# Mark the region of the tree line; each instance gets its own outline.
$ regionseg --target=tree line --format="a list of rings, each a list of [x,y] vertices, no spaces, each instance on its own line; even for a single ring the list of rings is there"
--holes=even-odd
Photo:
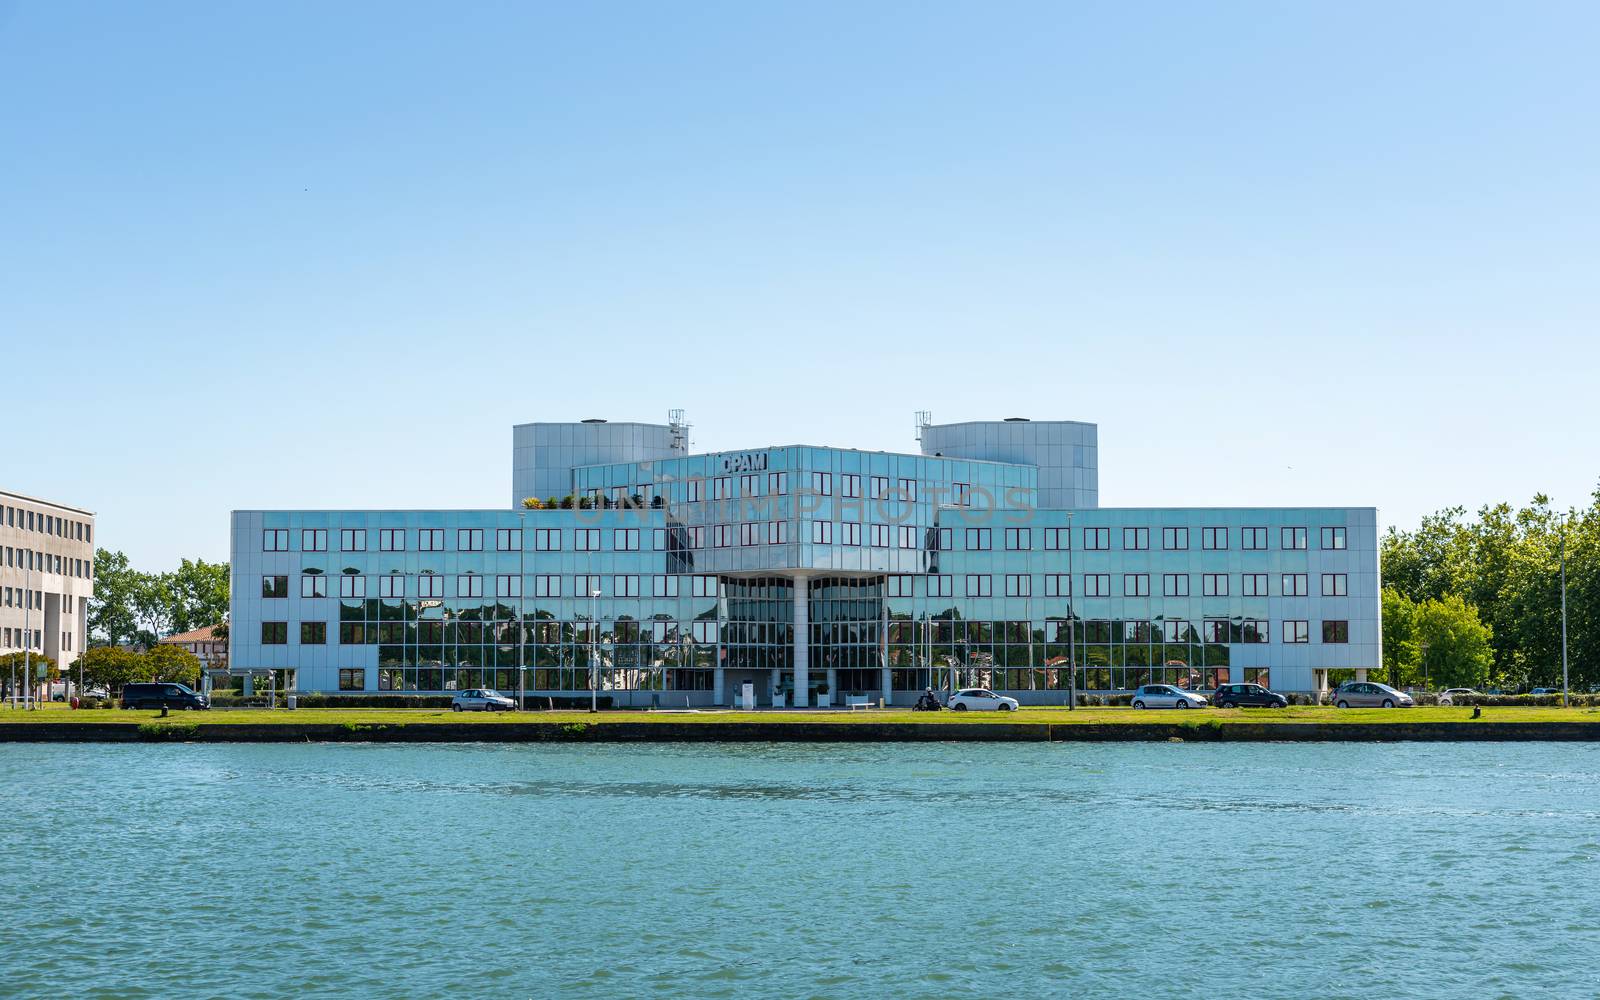
[[[229,608],[229,564],[184,559],[176,570],[168,572],[144,572],[132,568],[123,552],[97,549],[95,560],[94,596],[90,603],[88,625],[92,643],[152,648],[162,636],[225,623]]]
[[[1511,690],[1562,686],[1560,555],[1565,548],[1571,687],[1581,691],[1600,684],[1600,489],[1596,490],[1588,506],[1559,512],[1542,493],[1521,509],[1505,503],[1482,507],[1472,519],[1459,505],[1424,517],[1414,531],[1389,530],[1379,543],[1383,581],[1383,666],[1398,683],[1421,683],[1425,676],[1432,686],[1485,686]]]

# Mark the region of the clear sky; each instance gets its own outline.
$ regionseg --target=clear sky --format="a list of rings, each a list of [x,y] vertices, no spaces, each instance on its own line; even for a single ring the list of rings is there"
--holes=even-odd
[[[226,559],[229,510],[253,507],[490,507],[508,500],[512,423],[592,417],[662,421],[670,406],[688,409],[698,451],[798,442],[913,451],[913,411],[928,408],[940,422],[1014,415],[1099,422],[1103,505],[1359,504],[1402,526],[1439,507],[1551,493],[1559,504],[1582,503],[1600,478],[1600,200],[1600,8],[1593,4],[705,3],[0,3],[0,360],[8,417],[0,444],[0,486],[98,510],[101,542],[153,570],[187,556]]]

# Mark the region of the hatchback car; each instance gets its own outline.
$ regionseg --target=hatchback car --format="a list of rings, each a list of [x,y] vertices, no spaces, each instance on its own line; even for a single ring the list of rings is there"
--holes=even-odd
[[[1458,696],[1472,696],[1480,694],[1476,690],[1469,688],[1452,688],[1442,691],[1439,696],[1438,704],[1442,706],[1450,706]]]
[[[181,709],[206,710],[210,708],[209,697],[182,684],[171,682],[155,683],[132,683],[124,685],[121,692],[120,705],[122,709]]]
[[[1177,709],[1204,708],[1209,704],[1205,696],[1169,685],[1145,685],[1135,691],[1131,704],[1134,709],[1172,708]]]
[[[954,711],[979,710],[1002,711],[1016,711],[1019,707],[1019,702],[1015,699],[997,694],[986,689],[963,689],[951,695],[947,706]]]
[[[1415,703],[1411,696],[1387,685],[1375,682],[1345,682],[1335,691],[1332,700],[1337,708],[1361,707],[1402,708],[1413,707]]]
[[[517,707],[515,700],[490,689],[466,689],[453,694],[451,707],[453,711],[510,711]]]
[[[1288,702],[1285,696],[1271,691],[1261,685],[1252,683],[1219,685],[1211,697],[1212,704],[1224,708],[1247,707],[1263,707],[1276,708],[1287,707]]]

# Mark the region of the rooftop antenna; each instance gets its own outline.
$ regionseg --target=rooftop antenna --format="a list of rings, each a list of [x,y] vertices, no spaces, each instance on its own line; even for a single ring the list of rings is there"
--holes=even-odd
[[[672,450],[679,454],[687,454],[689,449],[689,432],[692,426],[686,422],[684,409],[679,408],[669,410],[668,415]]]
[[[931,411],[922,410],[924,411],[916,411],[915,416],[916,427],[915,438],[919,444],[923,441],[923,430],[931,425],[932,421],[932,415]]]

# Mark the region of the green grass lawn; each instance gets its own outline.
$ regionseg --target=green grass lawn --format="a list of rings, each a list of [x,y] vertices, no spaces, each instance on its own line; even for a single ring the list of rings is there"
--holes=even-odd
[[[1337,709],[1330,707],[1293,707],[1282,709],[1135,710],[1130,708],[1098,708],[1069,711],[1063,707],[1039,707],[1011,713],[967,712],[916,713],[909,710],[735,712],[730,710],[704,710],[699,712],[575,711],[509,713],[459,713],[438,709],[219,709],[206,712],[172,712],[165,724],[322,724],[399,725],[422,722],[474,726],[496,726],[514,722],[581,723],[699,723],[758,722],[772,724],[817,723],[836,725],[894,722],[958,725],[989,722],[1028,724],[1192,724],[1215,720],[1222,724],[1265,722],[1306,723],[1407,723],[1470,721],[1472,708],[1424,707],[1409,709]],[[159,711],[75,710],[53,704],[33,712],[0,707],[0,725],[94,722],[135,725],[161,719]],[[1485,707],[1481,722],[1542,722],[1567,721],[1600,722],[1600,708]]]

